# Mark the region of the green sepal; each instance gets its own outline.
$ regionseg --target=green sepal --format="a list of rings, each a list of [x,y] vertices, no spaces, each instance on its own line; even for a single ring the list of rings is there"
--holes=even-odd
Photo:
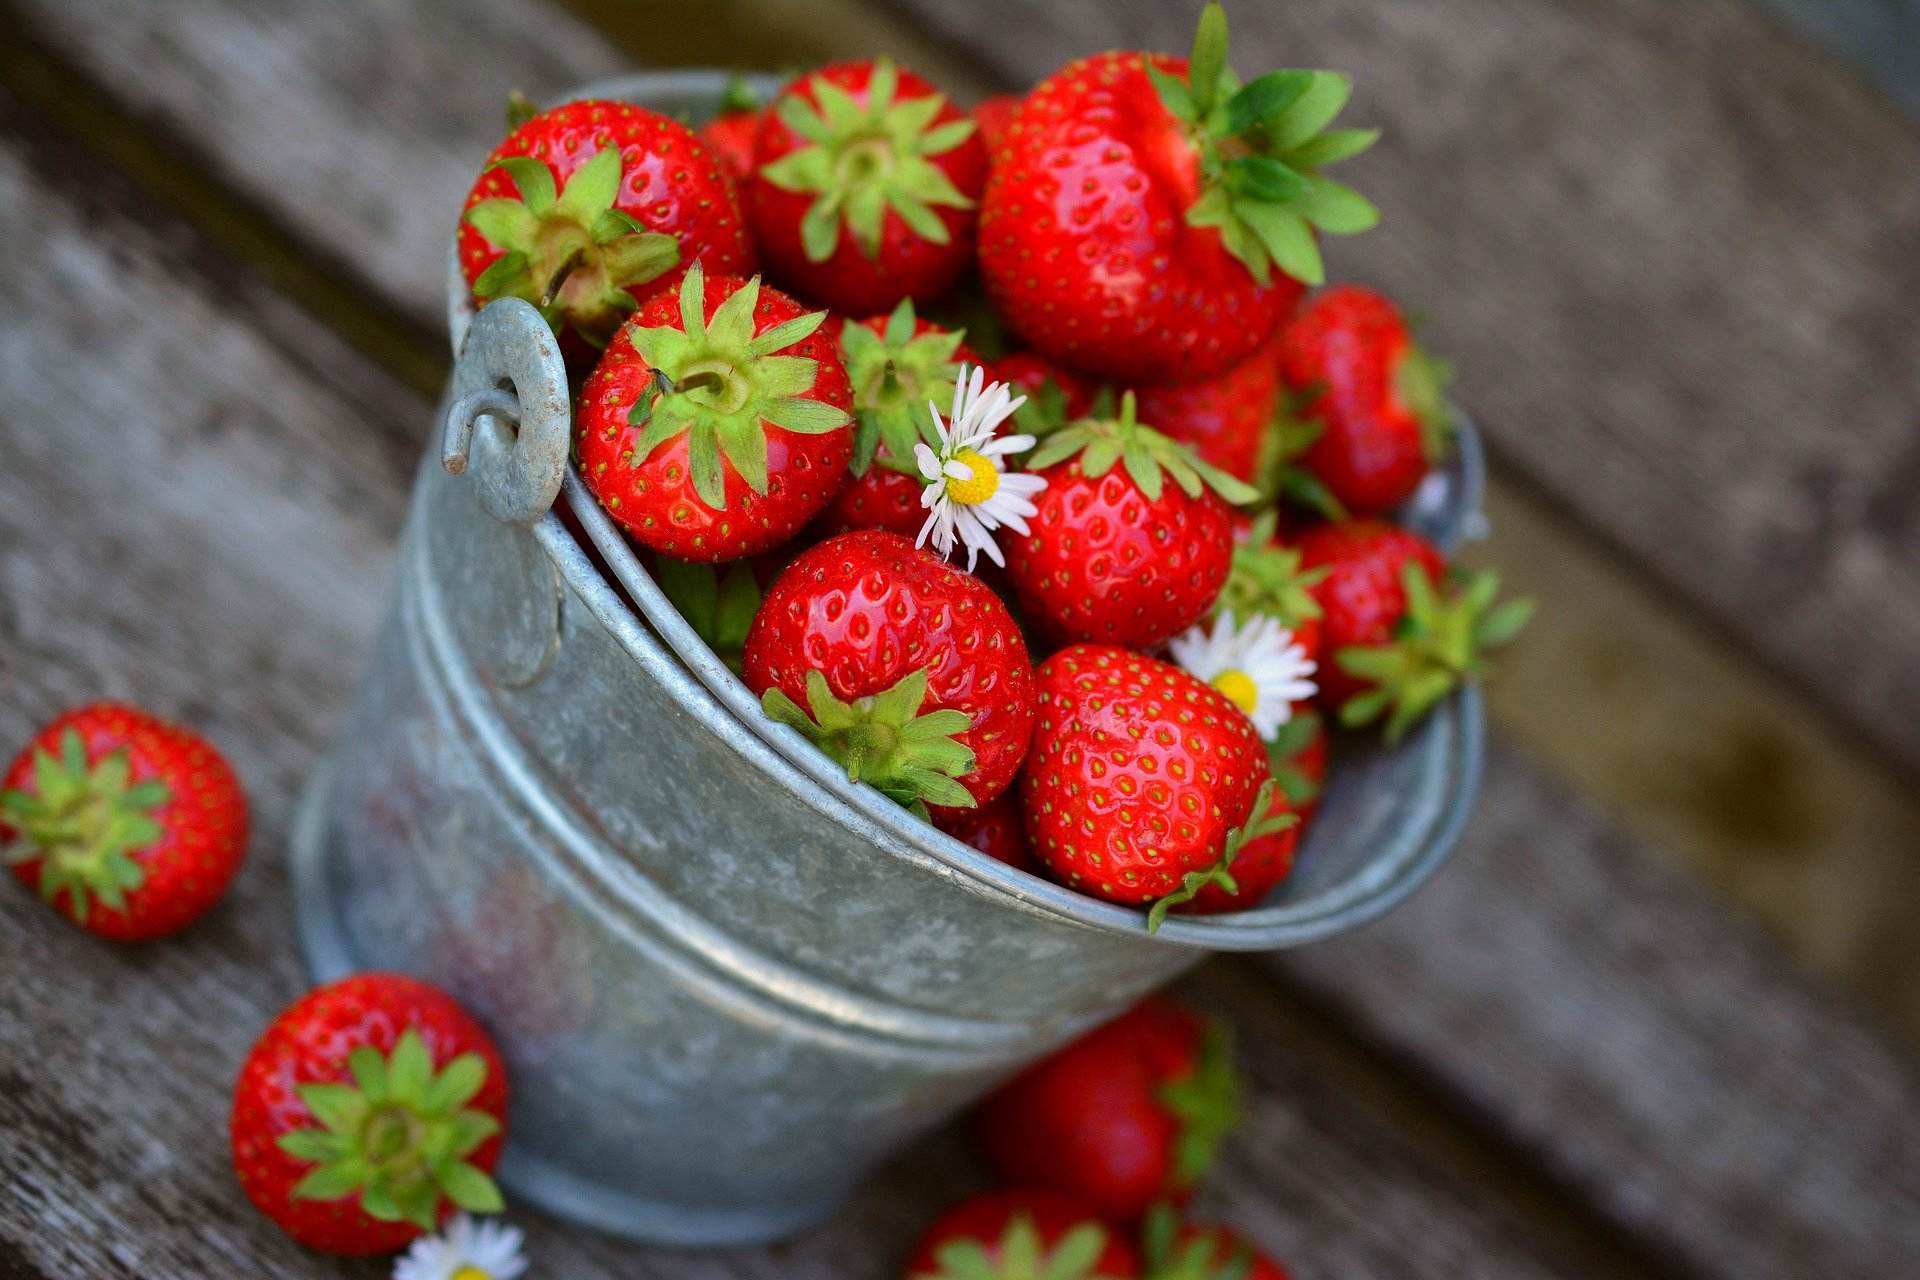
[[[1025,393],[1025,401],[1014,412],[1013,421],[1018,432],[1043,439],[1069,424],[1070,420],[1065,390],[1052,378],[1043,379],[1038,389]]]
[[[936,1270],[913,1273],[909,1280],[1095,1280],[1097,1264],[1109,1245],[1109,1228],[1093,1219],[1072,1226],[1049,1249],[1031,1216],[1022,1212],[1011,1219],[992,1247],[973,1239],[957,1238],[944,1242],[935,1251]]]
[[[1395,394],[1414,415],[1419,425],[1423,454],[1429,464],[1439,464],[1450,451],[1454,429],[1454,420],[1445,399],[1445,392],[1454,375],[1451,363],[1433,356],[1416,342],[1406,349],[1394,372]]]
[[[1229,869],[1246,842],[1289,828],[1298,822],[1297,815],[1290,813],[1273,814],[1269,812],[1276,783],[1269,777],[1261,786],[1245,821],[1229,833],[1219,859],[1209,866],[1189,871],[1183,875],[1180,888],[1154,901],[1147,916],[1147,932],[1157,933],[1171,908],[1193,901],[1206,886],[1215,884],[1229,894],[1238,894],[1239,888]]]
[[[803,434],[822,434],[844,427],[851,419],[843,409],[807,397],[818,374],[815,360],[776,354],[810,336],[824,320],[825,312],[812,313],[754,335],[754,315],[761,285],[757,275],[722,302],[710,319],[705,316],[705,285],[703,267],[697,260],[684,276],[679,293],[679,326],[632,327],[628,332],[632,345],[657,375],[631,406],[627,420],[640,431],[631,452],[634,463],[642,462],[667,441],[686,435],[689,473],[698,499],[716,511],[726,509],[724,461],[757,494],[769,489],[765,432],[768,425]]]
[[[110,750],[90,765],[82,735],[70,726],[61,734],[59,755],[36,747],[32,765],[32,788],[0,791],[0,813],[16,835],[0,852],[9,866],[39,862],[38,887],[43,900],[55,904],[64,892],[66,913],[78,924],[86,925],[95,902],[117,912],[127,910],[127,894],[143,886],[146,873],[135,856],[164,837],[165,831],[154,815],[172,800],[171,788],[155,778],[133,783],[127,749]]]
[[[924,667],[904,676],[886,691],[847,702],[834,697],[821,671],[809,670],[806,677],[808,707],[803,709],[777,687],[767,689],[761,703],[768,718],[793,728],[846,768],[849,781],[865,782],[924,819],[929,804],[952,808],[972,808],[976,800],[958,780],[974,770],[975,754],[957,739],[972,727],[972,718],[955,709],[943,709],[922,713],[929,676]]]
[[[692,564],[660,556],[655,562],[654,576],[666,596],[699,637],[738,674],[742,668],[744,642],[763,595],[750,563],[740,560],[726,565]]]
[[[736,71],[729,74],[722,96],[716,105],[716,115],[726,115],[757,111],[761,105],[760,95],[755,89],[752,81],[746,74]]]
[[[474,295],[484,301],[511,295],[536,305],[557,334],[570,328],[595,346],[603,346],[637,304],[629,288],[657,278],[680,263],[677,238],[651,230],[615,206],[623,175],[620,150],[607,146],[578,168],[558,192],[547,163],[533,156],[505,156],[491,167],[506,172],[520,198],[495,197],[475,202],[463,219],[502,255],[473,282]]]
[[[1256,483],[1264,499],[1282,499],[1337,523],[1350,518],[1345,507],[1319,477],[1298,461],[1325,432],[1325,424],[1307,412],[1325,390],[1318,386],[1286,397],[1263,437],[1261,454],[1256,464]]]
[[[1196,498],[1209,488],[1230,504],[1258,501],[1259,492],[1248,484],[1200,459],[1191,448],[1138,421],[1135,394],[1130,390],[1123,394],[1117,418],[1089,417],[1052,432],[1040,442],[1024,464],[1028,471],[1037,471],[1077,456],[1083,474],[1097,479],[1118,462],[1150,502],[1159,499],[1167,476],[1188,496]]]
[[[1198,1062],[1191,1073],[1167,1082],[1159,1090],[1159,1102],[1179,1120],[1180,1130],[1174,1149],[1174,1165],[1169,1178],[1171,1189],[1181,1192],[1195,1187],[1211,1168],[1220,1146],[1241,1121],[1239,1075],[1234,1063],[1231,1028],[1215,1020],[1207,1028]]]
[[[1180,1238],[1180,1215],[1171,1204],[1161,1202],[1152,1206],[1142,1220],[1140,1240],[1144,1275],[1154,1280],[1246,1280],[1253,1268],[1253,1251],[1243,1244],[1235,1248],[1224,1262],[1215,1261],[1220,1247],[1217,1239],[1204,1234],[1182,1242]]]
[[[407,1221],[427,1231],[436,1227],[442,1197],[470,1213],[498,1212],[504,1203],[491,1177],[465,1159],[501,1130],[495,1116],[466,1106],[486,1084],[488,1067],[481,1054],[470,1052],[457,1056],[436,1072],[421,1033],[409,1026],[386,1055],[364,1044],[347,1057],[351,1083],[312,1082],[296,1086],[295,1092],[318,1126],[280,1134],[275,1145],[288,1156],[314,1165],[292,1189],[293,1198],[330,1201],[353,1197],[368,1217],[387,1222]]]
[[[1349,699],[1340,709],[1341,723],[1352,729],[1386,717],[1385,738],[1396,743],[1442,699],[1467,680],[1484,678],[1490,669],[1485,654],[1512,640],[1530,619],[1534,606],[1528,599],[1495,604],[1500,579],[1493,571],[1453,575],[1438,589],[1420,564],[1409,561],[1401,570],[1406,609],[1390,641],[1382,645],[1341,648],[1333,657],[1343,671],[1372,686]]]
[[[1214,605],[1212,617],[1229,610],[1241,621],[1257,616],[1271,616],[1288,628],[1296,628],[1304,621],[1322,616],[1322,611],[1311,590],[1332,571],[1326,566],[1303,571],[1299,549],[1274,543],[1278,514],[1270,509],[1258,516],[1234,545],[1229,575]]]
[[[934,125],[947,100],[940,94],[898,99],[898,72],[890,58],[875,59],[863,104],[845,89],[818,74],[808,81],[815,104],[789,89],[773,107],[779,120],[808,143],[761,167],[759,177],[786,191],[816,194],[801,222],[802,245],[810,262],[824,262],[836,252],[844,230],[868,259],[878,258],[887,212],[891,212],[916,234],[932,243],[947,244],[951,236],[933,207],[970,208],[974,204],[931,159],[961,145],[976,129],[971,117]]]
[[[1309,745],[1321,725],[1318,712],[1310,708],[1297,708],[1281,726],[1267,746],[1271,775],[1292,809],[1297,810],[1319,798],[1321,786],[1293,763],[1294,758]]]
[[[940,440],[927,404],[950,405],[962,365],[956,358],[965,333],[932,330],[916,336],[917,319],[912,299],[903,299],[889,316],[883,333],[875,334],[866,324],[850,320],[841,331],[841,352],[853,390],[856,428],[851,469],[854,475],[864,474],[878,457],[890,458],[897,469],[912,471],[915,444],[921,442],[937,448]]]

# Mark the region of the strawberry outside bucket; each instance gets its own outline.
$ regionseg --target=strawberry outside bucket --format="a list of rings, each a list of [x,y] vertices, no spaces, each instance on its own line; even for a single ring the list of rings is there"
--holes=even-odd
[[[1029,1061],[1115,1013],[1212,952],[1295,946],[1353,928],[1401,902],[1440,865],[1458,836],[1478,787],[1484,718],[1477,690],[1462,689],[1396,748],[1340,743],[1324,803],[1290,878],[1260,907],[1230,916],[1174,917],[1150,936],[1141,913],[1097,901],[1003,865],[921,823],[761,714],[757,700],[681,619],[569,468],[570,399],[559,347],[533,307],[504,299],[473,315],[456,269],[449,315],[457,362],[436,437],[417,477],[390,604],[355,706],[305,794],[291,844],[301,945],[317,980],[369,969],[402,970],[447,988],[488,1025],[511,1069],[510,1141],[498,1174],[514,1198],[588,1225],[651,1242],[719,1246],[777,1239],[825,1218],[871,1167]],[[1423,487],[1406,519],[1445,546],[1455,542],[1479,506],[1478,440],[1463,421],[1455,461]],[[581,90],[695,118],[722,97],[719,72],[641,73]]]

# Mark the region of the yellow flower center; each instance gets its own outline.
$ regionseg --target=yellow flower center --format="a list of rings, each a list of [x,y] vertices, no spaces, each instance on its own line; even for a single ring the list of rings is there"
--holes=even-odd
[[[1225,671],[1214,677],[1211,683],[1215,688],[1249,715],[1255,711],[1258,701],[1258,689],[1254,680],[1244,671],[1236,669]]]
[[[951,500],[964,505],[977,505],[990,499],[999,488],[1000,474],[992,460],[972,449],[961,449],[951,459],[968,469],[969,475],[965,480],[948,476],[945,482],[946,493]]]
[[[462,1266],[453,1273],[449,1280],[492,1280],[491,1274],[471,1264]]]

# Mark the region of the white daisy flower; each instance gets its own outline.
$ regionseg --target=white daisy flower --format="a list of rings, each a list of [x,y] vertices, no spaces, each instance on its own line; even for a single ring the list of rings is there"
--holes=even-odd
[[[521,1250],[524,1238],[521,1230],[494,1220],[477,1220],[462,1212],[449,1221],[441,1235],[429,1234],[416,1239],[394,1267],[393,1280],[512,1280],[524,1272],[528,1264]]]
[[[1252,617],[1244,628],[1237,626],[1231,610],[1221,612],[1210,635],[1204,624],[1196,625],[1169,643],[1174,662],[1196,677],[1206,681],[1247,713],[1263,740],[1272,740],[1291,716],[1293,704],[1313,697],[1317,687],[1312,677],[1317,668],[1290,631],[1271,616]]]
[[[943,557],[950,556],[957,541],[966,544],[970,572],[982,551],[998,566],[1006,562],[991,532],[1004,525],[1024,535],[1030,530],[1026,518],[1037,514],[1032,498],[1047,486],[1043,477],[1005,471],[1005,457],[1033,448],[1036,442],[1030,434],[995,436],[995,430],[1027,400],[1013,397],[1006,383],[986,384],[984,368],[973,368],[970,379],[964,366],[956,387],[949,421],[944,421],[931,401],[928,406],[941,444],[938,452],[921,442],[914,447],[920,471],[926,481],[920,504],[930,512],[915,541],[919,547],[930,541]]]

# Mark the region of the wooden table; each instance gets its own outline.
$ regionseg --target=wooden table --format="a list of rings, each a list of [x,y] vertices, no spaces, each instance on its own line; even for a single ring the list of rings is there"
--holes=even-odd
[[[1496,740],[1482,808],[1454,865],[1411,905],[1358,935],[1294,954],[1210,965],[1183,992],[1239,1024],[1253,1111],[1206,1206],[1319,1277],[1898,1277],[1920,1268],[1920,929],[1920,500],[1920,128],[1842,67],[1736,0],[1696,0],[1681,17],[1659,0],[1299,0],[1235,9],[1240,64],[1346,65],[1359,74],[1355,115],[1389,131],[1355,176],[1386,208],[1386,229],[1338,251],[1335,267],[1423,303],[1496,452],[1489,558],[1544,607],[1493,696]],[[1183,48],[1190,6],[1109,0],[842,0],[574,1],[5,0],[0,6],[0,225],[0,747],[79,699],[127,696],[205,727],[238,761],[260,818],[253,858],[224,906],[175,943],[116,950],[64,926],[23,892],[0,894],[0,1278],[378,1276],[295,1249],[246,1206],[225,1160],[225,1091],[253,1035],[301,986],[281,850],[292,799],[355,681],[447,351],[436,306],[444,236],[509,87],[544,93],[633,62],[795,65],[883,47],[970,97],[1112,43]],[[919,1226],[982,1175],[949,1134],[904,1157],[832,1225],[782,1248],[711,1255],[642,1250],[526,1215],[538,1276],[889,1277]]]

